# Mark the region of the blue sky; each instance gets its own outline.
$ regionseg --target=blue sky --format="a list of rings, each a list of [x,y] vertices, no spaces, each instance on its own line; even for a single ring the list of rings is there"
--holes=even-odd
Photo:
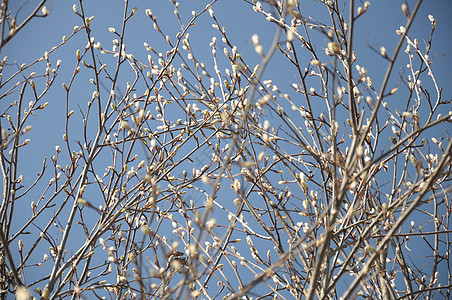
[[[372,1],[368,12],[359,20],[356,30],[355,44],[358,55],[357,64],[365,67],[375,82],[379,83],[386,69],[385,61],[368,48],[367,43],[378,48],[384,44],[389,54],[394,49],[398,36],[394,33],[400,26],[405,25],[406,20],[400,9],[400,1]],[[61,1],[54,1],[49,18],[36,18],[4,48],[3,54],[8,56],[8,62],[30,63],[52,47],[60,43],[63,36],[69,36],[76,25],[81,25],[81,19],[72,12],[72,3]],[[219,1],[213,6],[215,14],[232,38],[235,44],[251,66],[260,63],[260,59],[256,54],[250,41],[253,34],[258,33],[265,50],[270,45],[275,28],[260,15],[252,10],[250,5],[239,0]],[[429,14],[433,15],[437,21],[432,53],[436,55],[433,67],[439,86],[444,88],[443,97],[451,98],[451,92],[448,88],[450,81],[448,72],[452,67],[452,60],[448,51],[452,45],[448,32],[452,25],[450,14],[452,10],[452,4],[446,0],[424,1],[411,32],[411,36],[416,37],[421,41],[428,38],[430,27]],[[54,147],[53,137],[63,135],[63,128],[59,125],[63,120],[58,118],[64,106],[64,93],[60,83],[67,82],[75,64],[75,51],[86,46],[86,38],[80,33],[49,57],[55,65],[57,59],[62,59],[61,71],[52,90],[48,109],[41,112],[43,117],[31,120],[35,132],[44,131],[50,133],[38,141],[33,139],[34,151],[47,152]],[[138,12],[127,26],[125,43],[129,52],[139,60],[146,61],[147,54],[142,43],[146,42],[159,51],[167,50],[161,36],[156,34],[144,12],[145,8],[151,8],[161,27],[168,34],[173,37],[180,30],[173,14],[172,4],[168,1],[145,3],[138,1],[130,1],[130,7],[138,7]],[[95,16],[92,27],[93,35],[105,48],[110,49],[115,36],[108,31],[109,26],[119,30],[122,18],[123,1],[89,1],[84,4],[86,16]],[[193,50],[202,57],[207,66],[212,65],[210,42],[212,37],[219,34],[212,28],[210,17],[206,14],[199,18],[190,32]],[[264,79],[271,79],[287,93],[294,78],[287,70],[291,67],[276,54],[264,75]],[[182,19],[188,22],[191,18],[191,11],[200,12],[208,2],[188,0],[181,3],[180,7]],[[328,16],[320,9],[322,4],[311,1],[303,1],[305,14],[321,20]],[[91,97],[91,90],[83,92],[83,88],[78,87],[72,94],[71,105],[73,110],[79,102],[84,103],[83,97]],[[10,5],[13,12],[17,6],[23,6],[18,19],[21,20],[33,7],[34,3],[30,1],[14,1]],[[89,83],[81,78],[77,78],[77,84],[82,87]],[[41,161],[29,156],[31,165],[39,165]],[[318,46],[326,47],[326,41],[319,36]],[[401,64],[392,77],[396,84]],[[400,55],[399,62],[406,62],[406,58]],[[414,6],[414,1],[409,1],[410,6]]]
[[[45,156],[49,157],[55,154],[55,146],[63,144],[62,137],[64,130],[65,93],[61,85],[69,81],[76,62],[75,54],[78,49],[83,49],[87,42],[82,31],[60,48],[49,56],[53,66],[59,58],[63,61],[54,85],[43,101],[49,103],[48,108],[29,120],[34,129],[27,138],[31,139],[30,147],[25,150],[21,160],[25,180],[31,183]],[[385,46],[388,53],[392,53],[398,38],[395,32],[400,26],[405,25],[406,20],[400,8],[402,1],[384,0],[372,1],[367,13],[358,20],[355,36],[355,50],[358,56],[356,64],[366,67],[376,86],[380,83],[386,69],[386,62],[369,48],[368,44],[376,47]],[[81,20],[72,10],[73,2],[63,1],[53,1],[50,15],[46,18],[36,18],[10,42],[3,50],[2,56],[8,55],[8,63],[14,62],[18,65],[32,62],[55,45],[59,44],[63,36],[69,36],[76,25],[81,25]],[[226,29],[229,37],[250,66],[260,63],[260,58],[255,52],[251,40],[252,34],[258,34],[266,52],[271,43],[275,29],[274,25],[266,21],[263,16],[253,11],[251,5],[239,0],[219,0],[212,7],[216,17]],[[449,100],[452,96],[450,74],[452,67],[450,29],[452,25],[452,3],[447,0],[424,1],[410,33],[411,38],[417,37],[421,44],[429,37],[430,27],[429,15],[433,15],[437,21],[437,26],[431,53],[435,55],[433,67],[439,86],[443,88],[443,97]],[[130,7],[138,7],[137,13],[127,25],[125,44],[128,53],[133,53],[136,59],[146,62],[148,53],[143,45],[144,41],[160,53],[169,50],[162,38],[155,31],[144,10],[150,7],[157,18],[161,29],[173,39],[180,29],[173,12],[173,5],[168,1],[138,1],[130,0]],[[107,49],[111,49],[112,40],[117,37],[108,30],[111,26],[119,30],[121,25],[124,1],[85,1],[84,6],[86,16],[96,16],[92,23],[93,36]],[[216,30],[211,27],[212,21],[207,12],[196,21],[197,25],[190,29],[191,44],[197,57],[205,63],[209,71],[213,73],[211,48],[209,44],[214,36],[221,40]],[[82,71],[75,81],[76,88],[71,90],[69,107],[77,112],[70,125],[74,130],[74,137],[81,137],[79,106],[84,110],[92,94],[93,88],[88,81],[90,74]],[[263,79],[272,79],[282,92],[291,93],[295,72],[277,52],[264,74]],[[191,11],[200,12],[206,5],[207,1],[181,0],[180,11],[183,22],[188,22],[191,18]],[[302,4],[305,17],[311,16],[315,19],[327,20],[328,16],[323,10],[319,2],[303,0]],[[23,8],[18,17],[21,21],[38,1],[10,1],[10,7],[13,12],[23,4]],[[402,54],[390,82],[389,89],[399,84],[399,73],[404,72],[407,57]],[[325,47],[327,42],[319,33],[315,42],[319,47]],[[125,81],[134,74],[122,74],[120,88],[125,89]],[[16,70],[12,67],[4,70],[3,79]],[[109,65],[114,66],[114,61],[109,57],[102,58]],[[223,68],[228,67],[228,62],[219,58],[219,63]],[[31,199],[26,198],[23,204],[28,210]],[[27,215],[20,213],[18,220],[26,221]],[[219,57],[222,57],[222,43],[218,42]],[[33,70],[42,71],[42,66],[30,68],[30,74]],[[397,98],[392,99],[390,105],[397,106]],[[310,57],[306,57],[303,64],[308,66]],[[433,91],[431,83],[426,82],[425,86]],[[414,6],[415,1],[407,1],[410,7]],[[6,103],[3,99],[0,105],[1,109]],[[444,108],[444,113],[451,109]],[[14,226],[20,227],[20,222]],[[446,130],[451,131],[450,125]]]

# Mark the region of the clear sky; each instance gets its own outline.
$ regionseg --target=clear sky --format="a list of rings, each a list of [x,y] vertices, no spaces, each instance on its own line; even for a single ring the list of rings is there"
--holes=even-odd
[[[54,154],[56,145],[61,145],[64,132],[65,91],[62,87],[62,83],[68,83],[76,62],[75,54],[78,49],[83,50],[87,42],[83,32],[80,32],[59,49],[50,55],[50,60],[54,66],[59,58],[62,62],[55,83],[43,101],[49,103],[48,108],[39,112],[29,121],[34,130],[25,138],[30,138],[31,142],[21,161],[25,169],[24,179],[31,183],[45,156],[50,157]],[[405,1],[385,0],[373,0],[368,11],[357,23],[355,45],[358,58],[356,63],[366,68],[378,87],[386,69],[386,62],[371,50],[369,45],[378,49],[384,45],[390,55],[399,37],[395,31],[407,21],[400,8]],[[74,14],[71,1],[52,1],[51,6],[47,5],[51,15],[46,18],[36,18],[24,29],[2,51],[1,56],[8,56],[8,62],[17,64],[30,63],[61,42],[63,36],[71,36],[74,26],[82,24],[80,18]],[[421,41],[428,39],[431,26],[428,16],[433,15],[437,23],[431,54],[434,58],[433,68],[439,86],[443,88],[443,97],[449,100],[452,96],[452,89],[450,71],[452,67],[452,44],[450,30],[452,26],[452,2],[448,0],[426,0],[421,7],[413,27],[409,35]],[[242,0],[218,0],[212,7],[216,17],[226,29],[230,38],[250,66],[260,63],[260,58],[254,50],[251,40],[252,34],[258,34],[265,50],[270,46],[276,26],[266,21],[261,14],[254,12],[251,5]],[[148,53],[142,43],[147,43],[159,53],[169,50],[161,36],[157,35],[145,13],[145,9],[150,8],[157,17],[161,29],[173,39],[180,28],[173,13],[174,6],[170,1],[164,0],[145,1],[129,0],[131,8],[137,6],[137,13],[127,25],[125,44],[128,53],[133,53],[136,59],[146,62]],[[107,49],[112,49],[112,40],[116,38],[108,29],[113,26],[117,31],[121,27],[124,2],[119,0],[97,0],[84,2],[85,15],[96,17],[92,22],[93,37]],[[196,21],[197,25],[190,29],[191,43],[198,58],[206,64],[208,70],[213,73],[211,49],[209,45],[214,35],[221,40],[216,30],[211,27],[212,21],[207,12]],[[294,81],[295,72],[282,57],[280,53],[276,53],[262,79],[272,79],[282,92],[293,93],[291,85]],[[71,124],[76,136],[81,136],[79,106],[84,110],[91,97],[94,87],[88,82],[89,77],[78,76],[75,82],[76,88],[71,91],[70,106],[76,112]],[[187,22],[192,18],[191,11],[199,12],[206,7],[207,1],[195,0],[181,0],[180,9],[182,21]],[[318,2],[309,0],[301,0],[305,17],[311,16],[315,19],[326,20],[328,16]],[[21,6],[17,17],[21,22],[38,1],[18,1],[10,1],[10,9],[16,13]],[[390,88],[399,84],[399,74],[405,72],[406,57],[401,55],[396,70],[391,78]],[[28,218],[28,214],[19,214],[16,230]],[[316,38],[319,47],[326,47],[326,42],[320,33]],[[4,70],[3,79],[16,70],[13,66]],[[124,79],[119,89],[125,90],[125,81],[132,75],[124,74]],[[1,111],[9,102],[7,98],[0,100]],[[38,65],[29,71],[42,72],[43,65]],[[109,64],[114,65],[114,61],[110,57],[100,58]],[[227,61],[220,58],[220,65],[227,68]],[[30,199],[24,200],[24,207],[29,208]],[[303,64],[308,65],[311,58],[307,57]],[[426,87],[434,91],[430,83],[426,83]],[[415,1],[408,2],[410,7],[414,6]],[[217,52],[222,52],[220,41]],[[204,163],[201,157],[199,164]],[[448,114],[449,109],[443,111]]]
[[[407,22],[400,8],[401,1],[383,0],[371,1],[371,5],[364,18],[358,21],[355,43],[358,55],[358,64],[365,66],[372,78],[378,83],[385,71],[384,61],[371,50],[367,44],[378,48],[384,44],[389,54],[394,48],[398,37],[394,31]],[[60,43],[63,36],[69,36],[74,26],[81,25],[81,19],[72,12],[72,2],[62,1],[52,1],[50,17],[34,19],[28,27],[21,31],[17,37],[3,49],[3,54],[9,57],[8,62],[30,63],[52,47]],[[250,41],[253,34],[257,33],[266,48],[270,45],[275,28],[260,15],[252,10],[251,5],[239,0],[219,1],[213,7],[216,17],[227,30],[241,53],[246,56],[248,64],[253,65],[261,62]],[[424,1],[411,32],[412,36],[421,41],[427,39],[430,29],[428,15],[433,15],[438,23],[431,52],[436,54],[433,69],[437,75],[438,85],[444,88],[443,96],[451,98],[449,71],[452,67],[452,61],[449,50],[452,46],[449,31],[452,26],[452,3],[447,0]],[[144,41],[159,51],[167,50],[160,36],[156,34],[144,12],[145,8],[151,8],[165,33],[173,37],[180,30],[173,14],[173,5],[168,1],[157,1],[147,2],[131,0],[130,7],[138,7],[137,13],[127,27],[125,43],[129,52],[140,60],[145,61],[148,54],[143,47]],[[59,50],[50,56],[55,63],[58,58],[62,60],[61,71],[51,92],[52,97],[48,99],[49,109],[42,112],[43,116],[54,116],[32,119],[35,133],[42,130],[51,134],[46,135],[49,141],[33,139],[34,152],[41,148],[43,153],[53,148],[52,138],[63,135],[62,127],[55,124],[64,120],[57,118],[62,114],[54,113],[64,109],[64,101],[57,100],[65,96],[60,84],[69,80],[65,74],[72,72],[75,62],[75,52],[86,45],[86,39],[82,34],[78,34]],[[122,17],[123,1],[88,1],[84,4],[86,15],[95,16],[92,27],[93,35],[105,48],[110,49],[115,36],[108,31],[108,27],[120,28]],[[203,57],[207,66],[212,65],[210,42],[212,37],[219,34],[212,28],[210,17],[206,14],[198,18],[197,25],[190,30],[193,49]],[[287,93],[294,77],[288,71],[288,65],[276,55],[265,74],[263,79],[271,79]],[[187,22],[191,17],[190,11],[201,11],[206,5],[206,1],[187,0],[180,3],[181,18]],[[327,17],[320,4],[313,1],[302,1],[306,16],[311,16],[315,19]],[[11,9],[22,6],[18,19],[23,19],[37,1],[10,1]],[[84,103],[83,96],[74,95],[71,100],[73,107],[79,102]],[[78,77],[78,85],[83,86],[90,83]],[[319,45],[324,46],[325,42],[319,36]],[[85,90],[85,97],[90,96],[91,91]],[[415,1],[408,1],[409,5],[414,5]],[[79,87],[74,93],[82,93]],[[394,81],[399,76],[395,73]],[[30,163],[36,162],[34,157]]]

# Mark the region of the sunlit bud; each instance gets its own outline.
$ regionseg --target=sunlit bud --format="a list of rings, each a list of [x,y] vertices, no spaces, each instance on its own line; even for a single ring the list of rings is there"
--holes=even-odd
[[[413,116],[411,113],[407,112],[404,112],[402,113],[403,117],[410,118],[410,119],[414,117]]]
[[[373,106],[374,105],[374,101],[373,101],[372,97],[368,96],[366,98],[366,102],[367,102],[371,105]]]
[[[398,132],[395,126],[390,127],[392,128],[392,130],[393,134],[397,135],[398,133]]]
[[[23,143],[23,145],[25,145],[29,144],[31,140],[30,139],[26,139]]]
[[[141,229],[142,233],[146,235],[150,234],[150,230],[149,226],[145,224],[146,225],[141,226]]]
[[[261,105],[265,105],[270,101],[271,97],[270,95],[266,94],[263,98],[259,100],[259,102]]]
[[[45,17],[48,13],[48,11],[46,7],[47,6],[43,6],[41,10],[42,13]]]
[[[106,66],[108,65],[104,64],[99,68],[99,72],[106,68]]]
[[[150,143],[151,145],[151,150],[154,150],[156,147],[156,140],[154,139],[152,139]]]
[[[224,52],[225,56],[229,56],[229,52],[228,52],[227,48],[222,49],[224,50]]]
[[[129,253],[128,258],[129,256],[129,260],[134,261],[135,261],[136,257],[136,256],[134,252],[130,252],[132,253]]]
[[[385,57],[387,56],[387,54],[386,50],[384,46],[380,47],[380,54]]]
[[[364,149],[362,145],[359,145],[356,151],[357,151],[357,155],[360,159],[363,155]]]
[[[335,54],[339,52],[339,48],[338,44],[334,42],[330,42],[329,44],[328,42],[328,48],[330,52]]]
[[[406,49],[405,52],[405,53],[410,54],[411,45],[409,44],[408,44]]]
[[[17,26],[15,26],[15,22],[12,23],[14,23],[14,26],[11,26],[11,28],[9,32],[9,36],[13,36],[16,32]],[[14,21],[14,19],[12,20]]]
[[[19,240],[18,243],[19,251],[22,251],[23,247],[23,243],[22,240]]]
[[[320,65],[320,62],[317,60],[312,60],[311,63],[311,65],[316,66]]]
[[[306,192],[308,188],[305,180],[305,174],[303,172],[299,172],[301,173],[299,174],[301,187],[302,188],[304,192]]]
[[[428,16],[428,17],[431,22],[433,27],[436,27],[436,22],[435,18],[431,15]]]
[[[287,39],[289,42],[293,41],[294,37],[294,32],[292,30],[288,30],[287,35]]]
[[[109,27],[109,31],[112,33],[115,33],[116,32],[115,28],[111,27]]]
[[[252,42],[255,47],[255,51],[259,54],[263,54],[263,49],[259,42],[259,36],[256,34],[255,34],[251,37],[252,41]]]
[[[398,88],[396,87],[394,88],[390,91],[391,96],[392,95],[395,94],[398,90]]]
[[[206,225],[209,230],[215,225],[216,221],[216,220],[215,218],[211,218],[210,220],[206,222]]]
[[[240,183],[236,178],[231,186],[236,192],[240,190]]]
[[[29,291],[25,286],[18,286],[16,290],[16,296],[15,294],[16,300],[26,300],[31,299],[31,295],[32,296]]]
[[[78,13],[78,10],[76,4],[73,4],[73,8],[72,6],[74,12],[77,13]]]
[[[333,135],[337,135],[339,127],[338,122],[334,120],[331,123],[331,131]]]
[[[82,198],[78,198],[77,201],[77,203],[83,206],[86,206],[88,204],[87,200],[86,200]]]
[[[259,153],[258,160],[259,162],[262,161],[262,160],[264,157],[265,156],[265,152],[263,151]]]
[[[208,184],[209,183],[209,179],[208,176],[204,175],[201,179],[203,183]]]
[[[406,4],[404,2],[401,7],[402,11],[407,18],[408,16],[408,8]]]

